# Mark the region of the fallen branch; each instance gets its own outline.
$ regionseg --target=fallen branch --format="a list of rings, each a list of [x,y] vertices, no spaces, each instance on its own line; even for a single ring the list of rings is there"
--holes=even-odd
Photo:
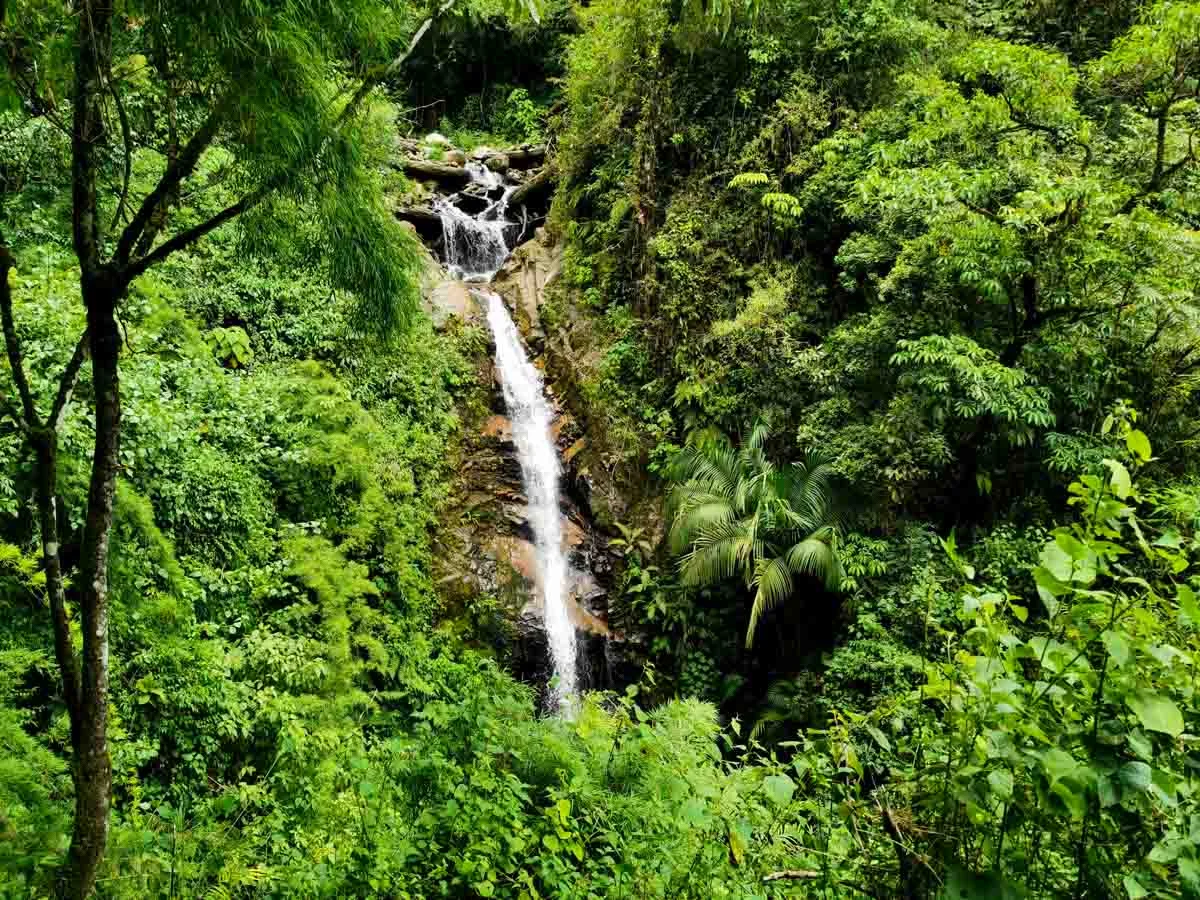
[[[518,187],[511,196],[509,202],[511,206],[524,205],[532,205],[551,193],[557,181],[557,173],[553,166],[547,166],[536,175]]]
[[[816,870],[798,870],[783,870],[767,874],[763,879],[764,882],[772,882],[782,880],[804,880],[820,878],[822,873]]]
[[[457,166],[428,160],[406,159],[403,164],[405,174],[417,179],[464,184],[470,182],[470,175],[465,167]]]
[[[545,145],[524,145],[503,150],[489,155],[498,156],[502,155],[507,157],[510,165],[516,168],[532,168],[542,164],[546,158],[547,149]]]

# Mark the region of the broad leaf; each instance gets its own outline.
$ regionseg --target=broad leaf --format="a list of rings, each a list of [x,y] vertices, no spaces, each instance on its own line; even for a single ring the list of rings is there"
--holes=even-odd
[[[1160,694],[1144,690],[1126,699],[1127,704],[1146,729],[1163,733],[1175,737],[1183,732],[1184,724],[1182,714],[1176,704],[1170,699]]]

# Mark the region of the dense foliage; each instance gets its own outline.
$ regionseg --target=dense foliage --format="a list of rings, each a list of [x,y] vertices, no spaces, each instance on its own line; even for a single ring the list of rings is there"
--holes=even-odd
[[[269,195],[140,270],[119,303],[122,429],[108,561],[112,826],[94,890],[98,897],[680,898],[1200,896],[1200,569],[1200,314],[1194,133],[1200,124],[1200,3],[823,2],[534,4],[535,18],[512,20],[514,4],[272,3],[116,3],[111,83],[96,108],[110,135],[95,151],[97,206],[113,242],[214,108],[222,117],[135,262],[267,184]],[[617,565],[609,618],[640,645],[647,667],[638,684],[584,698],[572,720],[538,713],[532,689],[508,675],[471,607],[441,596],[433,562],[456,483],[464,409],[479,404],[486,335],[455,318],[438,330],[416,309],[424,265],[413,240],[384,214],[393,135],[439,127],[461,144],[548,141],[558,184],[550,225],[566,256],[543,316],[550,367],[600,459],[650,501],[611,528]],[[9,354],[0,378],[0,898],[61,894],[79,780],[38,503],[38,467]],[[14,263],[5,282],[34,406],[50,410],[85,322],[72,186],[73,32],[58,4],[0,2],[0,247]],[[77,603],[101,391],[85,365],[58,427],[53,500],[74,644],[83,646]],[[400,71],[385,68],[429,15],[432,29]],[[366,78],[352,131],[339,114]]]

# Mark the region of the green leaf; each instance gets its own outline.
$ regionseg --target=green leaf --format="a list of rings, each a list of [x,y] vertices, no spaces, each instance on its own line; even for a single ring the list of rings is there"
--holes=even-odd
[[[1200,861],[1191,857],[1182,857],[1177,861],[1181,880],[1188,890],[1187,895],[1192,896],[1200,895]]]
[[[1108,631],[1103,634],[1102,639],[1106,649],[1117,667],[1123,667],[1128,663],[1131,656],[1131,648],[1129,643],[1123,635],[1116,632]]]
[[[1044,769],[1052,783],[1074,775],[1078,768],[1078,763],[1070,754],[1059,748],[1055,747],[1044,752],[1039,755]]]
[[[870,725],[866,725],[865,729],[881,748],[889,752],[891,751],[891,743],[885,734],[877,727]]]
[[[1074,560],[1065,547],[1057,540],[1046,544],[1042,551],[1039,561],[1042,567],[1055,579],[1064,585],[1064,589],[1057,593],[1065,593],[1065,585],[1071,580],[1074,567]]]
[[[783,806],[791,800],[796,788],[795,782],[788,776],[784,774],[776,774],[765,777],[763,781],[763,786],[769,800],[777,806]]]
[[[1130,748],[1137,757],[1144,760],[1153,760],[1153,747],[1152,743],[1141,729],[1136,729],[1128,734],[1126,739]]]
[[[1139,461],[1144,463],[1150,461],[1151,457],[1151,446],[1148,437],[1141,430],[1133,429],[1126,436],[1126,444],[1128,449]]]
[[[1143,690],[1127,698],[1126,703],[1146,729],[1163,733],[1176,737],[1183,732],[1184,724],[1182,714],[1177,706],[1171,699],[1150,691]]]
[[[1149,893],[1133,875],[1126,875],[1123,879],[1123,885],[1130,900],[1139,900],[1149,895]]]
[[[1059,607],[1058,597],[1067,592],[1068,588],[1047,569],[1043,566],[1038,566],[1033,569],[1033,574],[1038,594],[1051,618],[1055,616]]]
[[[1133,791],[1144,792],[1149,789],[1152,777],[1152,768],[1144,762],[1138,761],[1133,761],[1123,764],[1119,771],[1119,777],[1123,785]]]
[[[486,881],[482,882],[476,883],[474,887],[477,894],[481,897],[488,898],[494,896],[495,887],[494,883],[490,881]]]
[[[1014,782],[1012,773],[1006,769],[999,769],[989,773],[987,779],[988,783],[993,793],[1002,800],[1007,801],[1012,797],[1014,788]]]
[[[1177,600],[1181,614],[1181,618],[1185,619],[1187,623],[1200,628],[1200,604],[1198,604],[1195,592],[1187,585],[1179,585],[1177,589]]]
[[[1127,468],[1119,462],[1106,458],[1103,463],[1111,470],[1111,487],[1114,495],[1119,499],[1126,499],[1132,494],[1132,480]]]
[[[744,861],[749,845],[749,827],[743,822],[728,828],[728,839],[732,858],[735,865],[741,865]]]

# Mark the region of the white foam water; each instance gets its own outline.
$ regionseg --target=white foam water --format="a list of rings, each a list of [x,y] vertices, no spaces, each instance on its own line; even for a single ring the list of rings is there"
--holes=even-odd
[[[457,195],[436,199],[433,208],[441,219],[446,266],[452,277],[468,282],[484,283],[489,282],[510,254],[505,233],[518,226],[506,218],[508,201],[516,186],[506,186],[501,196],[476,215],[472,216],[456,206]],[[466,167],[472,183],[479,185],[487,195],[504,186],[501,176],[480,163],[468,163]]]
[[[560,461],[551,429],[555,415],[546,397],[542,378],[526,354],[520,335],[500,296],[489,290],[472,291],[488,304],[488,320],[496,345],[496,366],[511,424],[524,484],[537,559],[536,577],[542,598],[543,618],[553,670],[550,706],[565,715],[571,715],[578,684],[576,634],[568,608],[568,564],[563,545],[563,531],[559,489]],[[509,255],[508,237],[524,226],[506,219],[508,203],[515,186],[506,186],[503,178],[480,163],[466,165],[471,181],[485,196],[494,197],[499,189],[503,192],[475,216],[459,208],[460,195],[437,199],[434,206],[442,221],[445,263],[451,276],[466,282],[489,283]]]

